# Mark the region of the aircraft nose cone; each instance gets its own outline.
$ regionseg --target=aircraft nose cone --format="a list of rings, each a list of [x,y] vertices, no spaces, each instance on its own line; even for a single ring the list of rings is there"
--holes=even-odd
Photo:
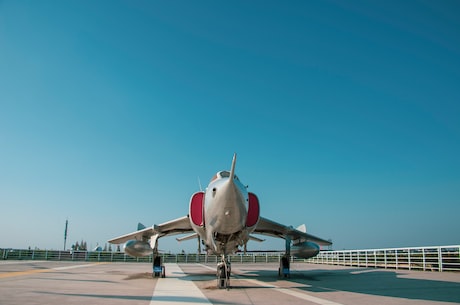
[[[220,186],[217,190],[215,200],[217,201],[216,207],[221,207],[220,215],[219,219],[216,224],[216,231],[223,234],[231,234],[240,230],[244,227],[245,221],[245,216],[246,210],[244,204],[244,196],[241,191],[238,187],[232,180]]]

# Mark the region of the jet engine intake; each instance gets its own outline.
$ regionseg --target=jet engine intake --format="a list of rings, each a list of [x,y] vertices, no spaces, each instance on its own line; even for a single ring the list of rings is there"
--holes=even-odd
[[[248,195],[248,210],[247,214],[246,227],[254,227],[257,223],[259,221],[260,213],[260,209],[259,200],[257,196],[253,193],[249,192]]]
[[[316,243],[310,242],[304,242],[291,246],[291,255],[295,256],[296,257],[307,259],[315,256],[319,253],[320,249],[320,248]]]
[[[151,255],[153,252],[153,250],[148,242],[146,242],[135,240],[128,240],[124,245],[124,252],[129,255],[135,257],[139,257]]]

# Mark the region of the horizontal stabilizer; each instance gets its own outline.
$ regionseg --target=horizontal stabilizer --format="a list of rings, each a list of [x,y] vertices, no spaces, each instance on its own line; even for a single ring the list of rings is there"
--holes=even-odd
[[[146,226],[139,222],[138,225],[137,230],[142,230],[146,228]]]
[[[266,239],[261,239],[257,237],[250,235],[249,238],[251,240],[259,242],[264,242],[265,240]]]
[[[192,233],[194,234],[187,235],[183,237],[176,238],[177,241],[180,242],[187,240],[198,238],[198,234],[196,233]]]
[[[305,233],[307,232],[307,229],[305,224],[303,224],[298,227],[297,228],[298,231]]]

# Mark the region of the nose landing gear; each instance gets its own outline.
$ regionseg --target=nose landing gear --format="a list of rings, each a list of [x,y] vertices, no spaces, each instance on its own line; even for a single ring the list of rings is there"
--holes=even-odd
[[[227,257],[223,255],[222,256],[221,262],[217,265],[217,286],[220,290],[225,288],[228,290],[230,287],[231,264]]]

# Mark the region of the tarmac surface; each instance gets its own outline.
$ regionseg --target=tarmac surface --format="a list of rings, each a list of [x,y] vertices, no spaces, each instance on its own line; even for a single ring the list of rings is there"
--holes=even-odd
[[[291,265],[291,278],[278,278],[278,264],[232,264],[231,288],[227,290],[217,288],[215,265],[189,264],[166,264],[166,278],[152,278],[150,264],[134,263],[97,263],[42,261],[0,261],[0,305],[25,304],[46,304],[50,305],[69,304],[126,304],[166,304],[170,305],[181,304],[287,304],[291,305],[304,304],[336,305],[341,304],[460,304],[460,273],[373,269],[324,265],[300,264]]]

